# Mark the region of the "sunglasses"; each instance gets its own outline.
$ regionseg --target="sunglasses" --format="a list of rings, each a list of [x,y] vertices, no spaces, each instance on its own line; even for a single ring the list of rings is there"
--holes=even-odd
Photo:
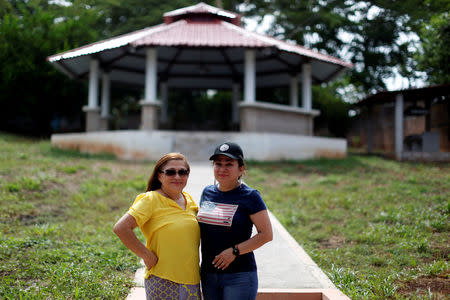
[[[178,169],[180,170],[172,169],[167,169],[163,171],[160,171],[160,173],[164,173],[167,176],[175,176],[177,174],[181,177],[188,176],[189,174],[189,170],[185,169]]]

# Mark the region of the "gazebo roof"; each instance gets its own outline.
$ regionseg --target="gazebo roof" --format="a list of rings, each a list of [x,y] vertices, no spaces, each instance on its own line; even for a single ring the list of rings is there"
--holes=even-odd
[[[256,49],[256,66],[257,86],[279,86],[288,84],[291,74],[301,73],[302,63],[311,62],[313,82],[318,83],[329,81],[346,68],[351,68],[352,64],[343,61],[334,57],[310,50],[301,46],[249,31],[239,26],[240,22],[239,15],[202,3],[192,6],[175,10],[164,14],[165,23],[122,35],[50,56],[46,59],[60,70],[74,78],[87,78],[89,73],[89,61],[91,55],[100,60],[101,69],[109,72],[112,81],[130,85],[143,86],[145,79],[145,47],[158,47],[158,78],[168,81],[169,86],[185,88],[230,88],[233,81],[240,81],[244,72],[244,50],[250,48]]]
[[[189,15],[208,14],[215,15],[217,18],[222,19],[239,26],[240,24],[240,16],[233,12],[227,11],[201,2],[196,5],[178,9],[164,14],[164,20],[167,24],[184,17]]]

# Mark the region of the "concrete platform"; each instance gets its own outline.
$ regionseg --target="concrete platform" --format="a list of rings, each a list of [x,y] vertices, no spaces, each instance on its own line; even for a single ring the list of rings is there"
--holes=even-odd
[[[296,160],[316,158],[342,158],[347,156],[347,143],[345,139],[319,137],[277,133],[259,132],[215,132],[155,130],[150,131],[138,130],[118,130],[116,131],[106,131],[75,133],[55,134],[51,135],[51,143],[53,147],[64,149],[76,150],[81,152],[93,154],[98,153],[110,153],[123,160],[157,160],[163,155],[169,152],[180,152],[187,156],[190,161],[204,162],[214,150],[217,145],[226,141],[233,141],[241,145],[245,153],[246,159],[262,161],[285,160]]]
[[[317,300],[321,299],[338,300],[348,300],[349,298],[339,291],[324,273],[291,236],[273,215],[269,212],[272,224],[274,236],[273,241],[254,251],[258,268],[259,289],[257,299],[261,300],[282,299],[286,300],[303,299]],[[191,174],[185,191],[191,194],[195,201],[199,201],[204,186],[215,183],[211,163],[193,163],[191,166]],[[130,300],[145,299],[145,294],[143,282],[144,268],[137,270],[135,278],[136,287],[132,289],[126,299]]]

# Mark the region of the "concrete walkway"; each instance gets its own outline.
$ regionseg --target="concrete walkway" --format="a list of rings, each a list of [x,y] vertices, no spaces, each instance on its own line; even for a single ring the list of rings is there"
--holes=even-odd
[[[291,294],[293,290],[299,294],[305,291],[315,291],[318,293],[328,293],[329,297],[321,297],[316,299],[350,299],[340,292],[323,272],[290,235],[274,216],[269,211],[273,229],[273,241],[254,251],[258,268],[259,291],[274,294],[289,291]],[[214,183],[212,167],[211,163],[191,163],[191,171],[187,187],[185,189],[193,198],[197,203],[200,199],[201,193],[205,186]],[[135,282],[137,286],[131,290],[127,300],[145,299],[145,292],[143,286],[144,269],[142,268],[136,272]],[[268,296],[263,299],[273,299]],[[291,299],[303,299],[295,297]],[[283,299],[288,299],[286,295]]]

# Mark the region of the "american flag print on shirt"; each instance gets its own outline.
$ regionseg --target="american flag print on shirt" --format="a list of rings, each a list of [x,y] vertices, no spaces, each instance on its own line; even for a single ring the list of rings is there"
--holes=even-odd
[[[198,212],[197,217],[198,222],[206,223],[207,224],[231,227],[233,218],[237,210],[238,205],[219,203],[207,201],[202,202]]]

